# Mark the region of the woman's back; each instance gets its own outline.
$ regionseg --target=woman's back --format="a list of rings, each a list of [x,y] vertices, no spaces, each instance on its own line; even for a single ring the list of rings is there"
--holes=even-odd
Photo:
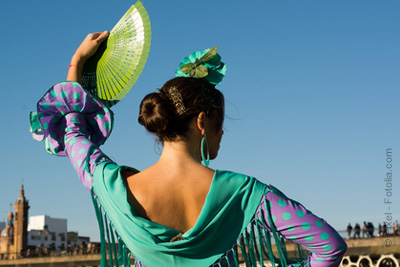
[[[179,168],[169,168],[162,163],[158,163],[143,171],[135,174],[132,171],[123,173],[126,179],[129,194],[128,201],[138,215],[149,220],[179,231],[183,233],[194,227],[201,211],[207,195],[214,175],[214,171],[199,164],[188,164]]]

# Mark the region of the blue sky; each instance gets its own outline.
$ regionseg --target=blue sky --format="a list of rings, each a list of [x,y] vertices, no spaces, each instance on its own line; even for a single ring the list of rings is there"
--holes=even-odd
[[[189,1],[177,0],[165,1],[143,0],[152,24],[152,43],[148,61],[140,78],[126,98],[114,108],[116,122],[113,133],[102,149],[120,164],[144,169],[156,161],[161,149],[137,122],[138,106],[144,96],[162,86],[165,81],[172,78],[180,60],[195,50],[201,50],[218,45],[221,56],[228,68],[227,76],[218,88],[224,93],[227,101],[225,131],[219,156],[209,167],[235,171],[255,176],[264,182],[274,185],[340,230],[345,228],[348,223],[371,221],[376,225],[386,219],[385,212],[392,212],[395,219],[400,219],[400,188],[398,184],[399,118],[400,51],[399,18],[400,2],[392,0],[378,1],[366,0],[304,1],[225,1],[219,0]],[[2,52],[0,70],[4,100],[0,108],[3,116],[0,138],[0,221],[5,220],[11,204],[17,198],[22,180],[31,206],[30,215],[44,214],[57,218],[68,218],[68,229],[98,240],[96,221],[89,194],[79,182],[68,159],[51,156],[44,151],[43,144],[35,142],[29,134],[28,115],[44,92],[55,83],[66,79],[70,57],[87,34],[110,29],[134,2],[125,0],[113,1],[98,0],[42,1],[21,1],[0,2],[0,26],[3,37],[0,46]],[[385,204],[386,148],[392,148],[393,158],[393,182],[391,204]]]

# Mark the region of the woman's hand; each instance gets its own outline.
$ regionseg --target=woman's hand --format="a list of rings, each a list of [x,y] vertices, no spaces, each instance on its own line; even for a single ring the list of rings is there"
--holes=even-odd
[[[109,32],[105,31],[103,32],[91,33],[87,35],[87,36],[78,48],[73,56],[71,60],[71,65],[69,66],[69,70],[67,78],[68,81],[76,81],[81,83],[82,71],[83,66],[87,59],[91,57],[97,50],[99,46],[103,41],[107,39]]]
[[[109,33],[108,31],[103,31],[105,32],[90,33],[84,40],[76,51],[73,57],[72,58],[71,64],[74,63],[79,63],[83,60],[83,63],[96,52],[100,44],[108,37]]]

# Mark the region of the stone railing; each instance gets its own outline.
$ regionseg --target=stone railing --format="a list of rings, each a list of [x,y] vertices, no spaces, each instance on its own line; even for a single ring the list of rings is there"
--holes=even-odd
[[[340,266],[341,267],[399,267],[399,258],[396,258],[394,254],[389,254],[387,255],[373,256],[367,255],[363,255],[355,257],[347,256],[344,257]]]

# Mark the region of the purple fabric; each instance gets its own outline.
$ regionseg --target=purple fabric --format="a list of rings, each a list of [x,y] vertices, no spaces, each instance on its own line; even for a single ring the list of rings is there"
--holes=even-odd
[[[60,156],[68,155],[82,183],[89,191],[92,184],[92,174],[95,166],[105,160],[110,160],[98,148],[99,145],[103,144],[111,133],[112,129],[113,113],[100,100],[95,98],[89,94],[76,82],[62,82],[51,87],[38,103],[37,106],[38,117],[44,131],[45,143],[47,152]]]
[[[103,161],[111,161],[88,137],[88,133],[85,132],[86,128],[86,121],[82,114],[74,112],[65,115],[65,123],[68,130],[65,134],[64,141],[66,152],[70,159],[73,166],[77,173],[80,180],[89,191],[93,182],[92,175],[96,166]]]
[[[46,146],[49,153],[59,155],[68,155],[81,181],[87,189],[91,189],[93,171],[98,164],[104,161],[112,161],[98,148],[111,134],[113,114],[100,100],[94,98],[81,88],[77,82],[65,82],[53,86],[38,103],[38,114],[47,142]],[[267,190],[254,217],[268,216],[266,210],[270,209],[274,226],[279,234],[286,238],[303,246],[312,252],[304,265],[315,266],[338,266],[347,248],[346,243],[332,227],[322,219],[314,215],[299,203],[290,199],[274,187],[267,185]],[[232,259],[231,267],[233,263],[233,250],[229,250],[222,258]],[[137,258],[135,266],[144,266]],[[266,227],[271,231],[271,226],[267,222]],[[266,217],[262,220],[268,222],[268,218]],[[218,261],[212,265],[219,265]]]
[[[316,216],[311,212],[306,209],[299,203],[287,197],[277,189],[272,186],[267,186],[268,192],[264,196],[255,215],[257,217],[266,216],[266,210],[269,206],[273,223],[277,230],[277,232],[287,239],[299,244],[311,252],[307,260],[310,266],[316,266],[320,267],[325,266],[339,266],[342,258],[347,249],[347,245],[341,236],[324,220]],[[271,226],[267,223],[267,227],[271,230]],[[268,222],[268,217],[264,220]]]

